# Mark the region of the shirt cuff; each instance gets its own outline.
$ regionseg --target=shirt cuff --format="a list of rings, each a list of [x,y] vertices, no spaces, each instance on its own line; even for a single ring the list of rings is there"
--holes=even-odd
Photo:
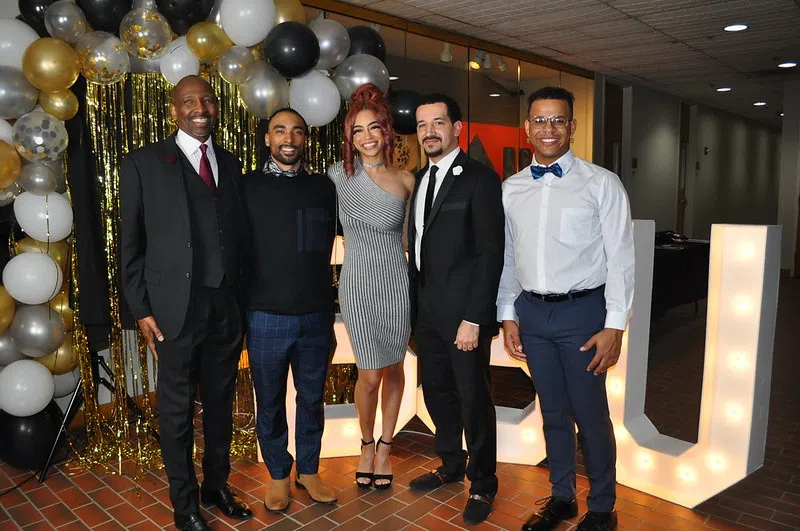
[[[462,322],[478,327],[480,326],[479,324],[471,322],[466,320],[462,320]]]
[[[508,320],[518,321],[518,317],[513,304],[498,306],[497,317],[499,322],[503,321]]]
[[[613,311],[607,311],[605,322],[605,328],[610,328],[624,331],[626,329],[627,321],[627,313],[623,312]]]

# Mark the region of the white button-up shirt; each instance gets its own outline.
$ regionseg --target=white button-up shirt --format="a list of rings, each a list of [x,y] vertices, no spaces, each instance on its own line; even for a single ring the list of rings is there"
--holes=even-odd
[[[517,319],[514,302],[523,290],[544,294],[565,294],[572,291],[592,289],[605,283],[606,315],[605,327],[625,330],[632,303],[634,275],[634,253],[631,218],[628,198],[620,179],[610,171],[576,157],[571,150],[557,161],[563,172],[561,179],[550,172],[535,181],[528,167],[503,182],[503,201],[506,219],[505,255],[497,302],[499,321]]]
[[[217,185],[219,184],[218,173],[218,166],[211,138],[210,136],[205,142],[201,142],[187,134],[183,130],[179,129],[176,135],[176,143],[192,165],[195,170],[199,175],[200,163],[202,155],[200,148],[200,144],[206,144],[208,147],[206,151],[211,167],[214,180]]]
[[[437,165],[436,182],[434,192],[434,201],[441,187],[443,181],[454,161],[461,151],[458,147],[443,157],[437,164],[429,160],[429,166],[420,183],[415,201],[414,221],[415,225],[415,261],[418,272],[421,269],[421,245],[424,227],[424,208],[430,171],[430,166]]]

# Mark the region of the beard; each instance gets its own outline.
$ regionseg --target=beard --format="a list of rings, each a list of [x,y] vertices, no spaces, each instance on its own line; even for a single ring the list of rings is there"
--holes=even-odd
[[[286,145],[282,145],[271,151],[271,155],[273,159],[280,163],[288,166],[292,166],[298,163],[301,159],[303,155],[303,150],[301,146]],[[295,148],[295,155],[291,157],[284,156],[280,151],[282,147],[290,147]]]
[[[443,154],[443,145],[442,140],[438,137],[428,137],[423,140],[423,148],[425,152],[428,157],[437,157]],[[430,150],[424,147],[424,142],[428,140],[439,140],[439,147],[434,149]]]

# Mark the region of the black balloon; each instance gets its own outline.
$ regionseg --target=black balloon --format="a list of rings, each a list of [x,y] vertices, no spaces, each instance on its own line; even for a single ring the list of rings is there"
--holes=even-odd
[[[406,135],[416,133],[416,110],[421,101],[421,96],[417,92],[408,90],[400,90],[389,92],[389,103],[392,109],[393,127],[395,132]]]
[[[371,27],[367,26],[354,26],[347,29],[351,43],[349,56],[361,54],[368,54],[377,57],[380,61],[384,62],[386,57],[386,48],[384,40],[380,33]]]
[[[102,31],[118,35],[121,22],[124,17],[132,8],[132,0],[76,0],[77,5],[82,9],[86,17],[88,23],[93,30]]]
[[[55,401],[51,401],[45,409],[34,415],[23,417],[16,417],[4,411],[0,411],[0,431],[3,435],[0,439],[0,459],[13,466],[22,469],[37,470],[42,468],[48,456],[63,419],[63,414]]]
[[[318,39],[312,30],[304,24],[294,21],[289,21],[279,24],[270,30],[265,39],[264,44],[265,59],[278,72],[285,77],[297,77],[309,72],[319,60],[320,50]]]
[[[44,16],[46,11],[50,4],[54,3],[57,0],[19,0],[18,6],[22,20],[29,25],[41,36],[45,37],[49,36],[44,23]]]
[[[159,12],[167,19],[173,31],[179,35],[185,35],[190,27],[198,22],[205,21],[208,17],[214,5],[214,0],[156,0],[156,4]]]

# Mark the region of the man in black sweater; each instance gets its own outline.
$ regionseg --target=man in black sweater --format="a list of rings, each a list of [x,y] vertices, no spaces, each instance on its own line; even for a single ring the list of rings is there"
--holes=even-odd
[[[288,373],[290,366],[297,394],[296,425],[297,486],[307,490],[316,502],[330,503],[335,501],[335,492],[320,479],[318,469],[324,423],[323,396],[333,336],[333,296],[330,259],[336,227],[336,202],[334,185],[325,175],[307,173],[302,160],[307,131],[306,123],[296,111],[282,108],[270,117],[265,141],[271,155],[262,170],[248,173],[243,179],[244,200],[253,236],[254,251],[248,274],[249,310],[247,316],[247,345],[257,401],[257,432],[262,454],[272,480],[264,501],[269,511],[282,511],[288,507],[290,478],[293,458],[287,451],[288,433],[285,404]]]

